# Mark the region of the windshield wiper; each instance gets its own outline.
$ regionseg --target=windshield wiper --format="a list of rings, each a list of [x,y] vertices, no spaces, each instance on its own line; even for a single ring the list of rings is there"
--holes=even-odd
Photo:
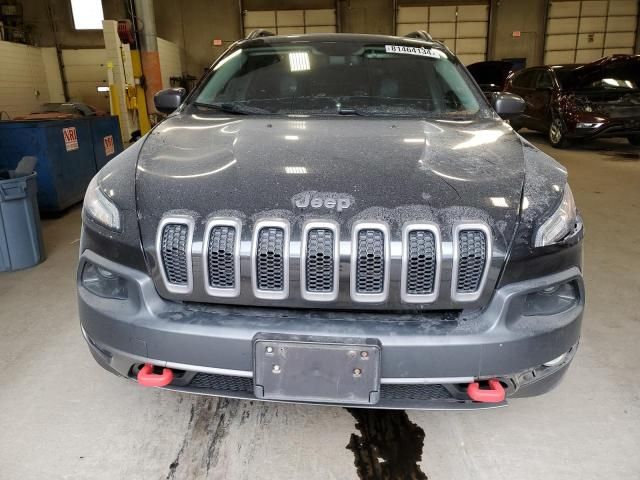
[[[236,103],[211,103],[193,102],[193,105],[197,107],[220,111],[226,113],[236,114],[240,115],[259,114],[266,114],[271,113],[264,109]]]
[[[342,105],[338,104],[337,105],[337,113],[340,115],[348,115],[363,116],[367,116],[367,113],[366,113],[361,110],[355,108],[349,107],[342,107]]]

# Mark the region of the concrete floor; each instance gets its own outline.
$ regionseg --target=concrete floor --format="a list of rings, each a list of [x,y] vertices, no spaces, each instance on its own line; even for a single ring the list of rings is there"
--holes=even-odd
[[[352,414],[340,408],[267,404],[191,396],[144,388],[106,373],[94,363],[80,335],[76,307],[74,277],[78,246],[79,210],[75,209],[62,218],[43,223],[49,258],[40,267],[0,276],[0,479],[146,479],[177,478],[254,479],[271,478],[342,479],[357,478],[353,453],[345,448],[355,430]],[[640,245],[640,152],[624,142],[603,142],[562,151],[551,149],[539,134],[524,134],[569,168],[571,184],[587,228],[585,267],[588,298],[581,348],[562,386],[544,397],[513,401],[508,408],[474,412],[407,412],[409,419],[425,432],[421,469],[431,479],[639,479],[640,473],[640,385],[636,376],[640,359]]]

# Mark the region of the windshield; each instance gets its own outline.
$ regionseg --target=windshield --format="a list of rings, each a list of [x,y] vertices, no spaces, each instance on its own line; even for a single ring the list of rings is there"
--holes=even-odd
[[[579,68],[564,71],[560,70],[555,70],[562,87],[569,90],[592,91],[598,91],[633,92],[637,91],[640,85],[640,62],[619,62],[599,68],[595,68],[590,65]]]
[[[192,102],[202,108],[211,107],[238,114],[319,114],[432,116],[473,115],[480,111],[479,101],[461,65],[450,60],[444,51],[433,48],[421,48],[393,45],[391,38],[389,45],[379,44],[371,45],[348,42],[311,42],[253,47],[235,50],[217,63]]]

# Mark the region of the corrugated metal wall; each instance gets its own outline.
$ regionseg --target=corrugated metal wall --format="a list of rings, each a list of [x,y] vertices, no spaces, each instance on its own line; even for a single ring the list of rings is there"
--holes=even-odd
[[[63,49],[62,56],[68,92],[71,101],[78,101],[92,105],[102,110],[109,111],[109,98],[108,94],[97,92],[97,86],[108,86],[107,73],[107,58],[105,49]]]
[[[635,46],[638,12],[638,2],[634,0],[608,0],[588,1],[555,1],[551,3],[548,13],[544,60],[544,64],[584,63],[594,61],[604,56],[618,53],[633,54]]]
[[[486,60],[489,19],[489,6],[486,2],[476,4],[432,6],[398,6],[396,22],[396,34],[400,36],[416,30],[427,30],[433,38],[444,42],[460,59],[466,65],[476,62]]]
[[[246,36],[250,31],[257,29],[265,29],[277,34],[284,35],[311,33],[332,33],[336,32],[336,14],[335,9],[312,9],[308,10],[281,10],[247,11],[243,12],[243,23]]]
[[[0,41],[0,111],[6,111],[11,117],[36,111],[41,104],[49,101],[50,97],[47,75],[43,55],[47,56],[53,53],[55,59],[55,50],[49,49],[42,49],[8,42]]]

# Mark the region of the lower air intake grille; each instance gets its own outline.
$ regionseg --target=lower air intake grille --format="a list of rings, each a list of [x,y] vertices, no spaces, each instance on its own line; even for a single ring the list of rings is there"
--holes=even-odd
[[[435,236],[431,231],[417,230],[409,231],[407,249],[408,253],[407,266],[407,293],[413,295],[427,295],[433,293],[435,284],[436,268],[436,253]]]
[[[162,233],[161,250],[161,255],[164,268],[168,283],[175,285],[188,285],[187,249],[188,239],[188,226],[183,224],[178,224],[170,223],[165,226]]]
[[[231,226],[220,225],[212,228],[209,235],[208,267],[209,285],[214,288],[234,288],[236,276],[235,267],[235,243],[236,229]]]
[[[203,373],[197,373],[188,385],[191,388],[225,391],[246,392],[253,393],[253,381],[251,378]]]
[[[486,261],[486,236],[484,232],[479,230],[463,230],[459,232],[458,244],[459,266],[456,287],[458,292],[463,293],[472,293],[478,291],[485,267]]]
[[[273,291],[280,291],[284,290],[284,248],[285,234],[283,229],[278,227],[264,227],[259,232],[257,242],[258,242],[256,254],[256,272],[257,288],[260,290]]]
[[[385,256],[384,247],[384,234],[381,230],[371,229],[363,229],[358,232],[357,244],[356,287],[356,293],[371,294],[382,293],[384,289]]]
[[[453,398],[451,394],[443,385],[439,384],[385,384],[381,386],[381,399],[394,400],[443,400]]]
[[[324,293],[333,291],[334,279],[334,232],[326,228],[316,228],[308,231],[307,238],[306,275],[306,291]]]

